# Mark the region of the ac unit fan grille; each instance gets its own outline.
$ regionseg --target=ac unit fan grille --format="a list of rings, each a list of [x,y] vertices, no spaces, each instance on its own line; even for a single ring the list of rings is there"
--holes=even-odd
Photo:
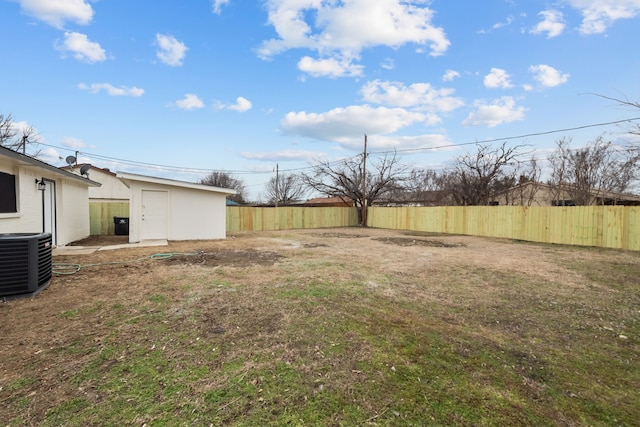
[[[44,285],[51,280],[52,274],[52,238],[50,234],[47,234],[39,239],[38,244],[38,285],[39,287]]]
[[[45,288],[50,282],[52,275],[52,239],[50,233],[18,233],[16,234],[0,234],[0,296],[34,294]]]
[[[0,287],[3,293],[19,293],[28,291],[29,259],[29,242],[17,240],[0,240],[0,271],[2,271],[2,276],[0,279]]]

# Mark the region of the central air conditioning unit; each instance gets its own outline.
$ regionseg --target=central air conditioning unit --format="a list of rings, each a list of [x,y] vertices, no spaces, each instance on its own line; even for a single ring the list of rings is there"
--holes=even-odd
[[[12,233],[8,234],[0,234],[0,297],[34,296],[49,285],[52,277],[52,237],[50,233]]]

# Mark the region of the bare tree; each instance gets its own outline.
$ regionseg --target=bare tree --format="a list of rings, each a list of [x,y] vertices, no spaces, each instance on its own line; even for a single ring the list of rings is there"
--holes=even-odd
[[[12,150],[21,152],[24,154],[28,154],[33,157],[37,157],[41,150],[36,148],[35,148],[40,139],[35,129],[31,126],[20,126],[13,120],[13,116],[11,114],[7,115],[0,114],[0,145],[1,145]]]
[[[454,170],[443,177],[443,186],[449,193],[457,205],[489,205],[494,199],[496,194],[515,185],[517,173],[517,163],[515,159],[518,149],[522,146],[508,147],[505,142],[496,148],[486,145],[478,145],[476,152],[469,152],[457,158]]]
[[[599,94],[591,94],[605,99],[617,102],[621,107],[632,109],[640,112],[640,102],[636,101],[632,101],[625,97],[624,99],[612,97],[607,96]],[[630,123],[628,127],[629,133],[635,135],[640,136],[640,124],[636,120],[634,123]]]
[[[343,160],[337,163],[325,162],[317,163],[311,174],[303,174],[303,182],[314,190],[331,197],[338,197],[344,201],[352,201],[358,209],[359,220],[361,225],[366,226],[363,222],[362,213],[362,206],[370,206],[375,201],[391,193],[401,187],[406,179],[408,167],[400,163],[400,159],[395,152],[367,163],[366,174],[364,172],[364,156],[362,155]]]
[[[242,179],[236,178],[225,172],[215,171],[200,180],[200,184],[236,190],[236,194],[228,197],[231,200],[238,203],[245,203],[245,185]]]
[[[635,148],[617,146],[601,137],[597,138],[581,149],[571,149],[571,138],[563,138],[557,141],[556,151],[550,156],[551,176],[549,183],[553,190],[554,199],[559,200],[569,197],[575,205],[590,205],[596,202],[605,203],[605,199],[610,199],[613,194],[604,197],[606,192],[619,194],[628,191],[632,182],[639,176],[640,160],[640,152]],[[610,202],[615,203],[615,199]]]
[[[287,205],[300,200],[305,196],[307,189],[301,176],[296,174],[289,174],[279,173],[278,175],[271,178],[266,185],[266,195],[270,203],[277,203],[281,205]]]
[[[423,170],[415,169],[410,171],[404,183],[404,186],[397,191],[392,195],[394,201],[409,203],[415,203],[425,205],[452,205],[453,203],[449,193],[446,189],[447,174],[443,172],[439,174],[437,171],[428,169]]]

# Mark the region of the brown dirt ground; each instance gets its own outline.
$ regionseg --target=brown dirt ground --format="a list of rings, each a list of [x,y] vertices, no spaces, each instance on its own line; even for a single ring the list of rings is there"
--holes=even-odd
[[[230,234],[226,240],[170,242],[168,246],[132,248],[98,251],[90,255],[56,256],[53,262],[76,265],[103,264],[99,266],[83,268],[75,274],[55,275],[50,286],[37,296],[0,303],[0,389],[18,378],[27,370],[31,370],[36,378],[32,391],[43,397],[42,405],[52,404],[45,395],[54,391],[58,399],[76,392],[67,380],[81,367],[82,359],[64,360],[46,357],[58,346],[67,346],[75,341],[93,340],[97,343],[109,335],[111,326],[100,318],[110,316],[109,307],[121,301],[130,304],[138,300],[142,304],[154,293],[153,287],[179,272],[186,277],[206,274],[203,269],[212,273],[217,269],[232,277],[234,270],[244,286],[274,285],[285,274],[303,279],[319,273],[299,268],[306,263],[318,262],[339,263],[350,266],[350,275],[367,281],[370,272],[392,275],[409,283],[412,275],[441,274],[450,267],[490,265],[493,270],[520,272],[554,281],[561,277],[567,292],[584,285],[572,279],[572,274],[553,261],[559,247],[519,242],[463,236],[434,235],[375,229],[341,228],[337,229],[295,230],[272,232]],[[101,300],[108,301],[103,313],[95,313],[95,323],[73,322],[73,327],[63,314],[89,307]],[[126,236],[110,236],[88,239],[77,243],[88,246],[126,243]],[[247,301],[246,307],[238,306],[232,310],[249,313],[246,322],[255,322],[259,313],[247,311],[259,302]],[[410,287],[379,285],[371,281],[370,286],[389,286],[384,293],[390,295],[413,292]],[[573,257],[602,257],[599,251],[574,250],[564,247]],[[172,257],[155,261],[144,258],[160,253],[174,253]],[[447,293],[432,289],[432,297],[449,298]],[[177,301],[184,299],[184,289],[173,289]],[[264,332],[270,328],[265,317]],[[251,268],[251,275],[241,271]]]

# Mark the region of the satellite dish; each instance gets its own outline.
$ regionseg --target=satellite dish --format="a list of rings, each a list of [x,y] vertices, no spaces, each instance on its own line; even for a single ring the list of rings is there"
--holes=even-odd
[[[89,176],[88,171],[90,170],[91,166],[91,164],[84,164],[80,169],[80,174],[85,177],[88,178]]]
[[[65,158],[66,163],[71,167],[76,163],[76,157],[71,155],[70,155]]]

